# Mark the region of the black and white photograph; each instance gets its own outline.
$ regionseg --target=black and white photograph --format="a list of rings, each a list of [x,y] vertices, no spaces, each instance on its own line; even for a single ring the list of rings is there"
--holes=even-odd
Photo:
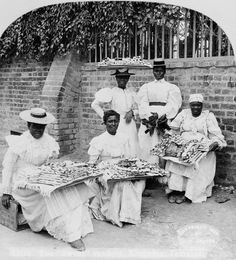
[[[218,0],[103,1],[14,0],[7,3],[0,2],[0,216],[0,259],[145,259],[208,259],[231,260],[236,259],[236,67],[235,53],[236,43],[234,5],[233,0],[226,1]]]

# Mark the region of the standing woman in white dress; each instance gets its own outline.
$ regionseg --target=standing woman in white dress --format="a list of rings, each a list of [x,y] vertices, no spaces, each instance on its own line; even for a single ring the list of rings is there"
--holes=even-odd
[[[89,213],[87,203],[92,194],[86,184],[83,183],[78,185],[54,191],[50,195],[50,197],[44,196],[39,192],[28,189],[23,189],[18,186],[19,182],[27,175],[32,174],[32,168],[43,165],[49,158],[58,156],[59,152],[59,146],[53,138],[45,132],[46,125],[54,121],[54,116],[41,108],[33,108],[30,110],[25,110],[20,113],[20,117],[28,123],[28,131],[26,131],[20,136],[8,136],[6,139],[8,143],[9,147],[5,155],[3,162],[2,180],[3,194],[1,201],[3,206],[9,208],[12,196],[21,206],[23,214],[31,229],[36,232],[46,229],[48,233],[57,239],[68,243],[73,247],[80,251],[85,250],[85,246],[81,238],[85,236],[89,233],[93,232],[93,227]]]
[[[185,166],[169,161],[166,163],[166,170],[170,171],[171,175],[168,181],[168,186],[169,190],[168,199],[170,203],[175,203],[180,204],[186,200],[186,198],[190,200],[194,203],[202,202],[207,200],[207,197],[210,197],[212,193],[212,188],[214,184],[214,179],[216,167],[216,161],[215,150],[227,146],[217,121],[213,113],[206,110],[202,111],[203,107],[203,96],[200,94],[192,94],[189,99],[190,109],[185,109],[180,112],[174,120],[170,123],[170,127],[175,131],[179,131],[181,135],[186,141],[194,140],[205,140],[206,143],[209,143],[209,151],[205,157],[201,159],[197,166]]]
[[[181,94],[179,88],[175,85],[167,82],[164,78],[166,72],[166,68],[164,60],[156,59],[153,63],[153,73],[155,80],[149,83],[144,84],[140,89],[137,95],[138,97],[138,105],[139,115],[141,119],[142,123],[140,127],[138,135],[139,139],[140,151],[140,158],[151,162],[155,162],[159,158],[150,154],[150,150],[160,141],[161,135],[160,131],[155,127],[154,132],[150,131],[147,132],[147,128],[146,125],[150,123],[151,125],[156,123],[158,119],[161,120],[170,120],[174,118],[177,114],[181,106],[182,102]]]
[[[131,157],[137,157],[139,153],[138,135],[136,126],[135,119],[138,113],[136,98],[136,93],[131,89],[126,87],[130,77],[134,73],[129,73],[128,70],[123,72],[116,70],[117,71],[113,74],[116,78],[117,83],[117,87],[109,88],[104,88],[95,93],[95,99],[92,103],[91,106],[98,115],[103,119],[104,111],[102,107],[104,103],[110,103],[110,109],[114,110],[120,114],[120,121],[119,126],[117,130],[118,133],[123,133],[129,138]]]

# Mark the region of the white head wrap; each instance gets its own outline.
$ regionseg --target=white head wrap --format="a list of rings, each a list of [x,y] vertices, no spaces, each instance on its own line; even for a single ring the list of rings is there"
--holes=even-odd
[[[189,103],[194,102],[199,102],[203,103],[204,98],[203,98],[202,94],[191,94],[189,98]]]

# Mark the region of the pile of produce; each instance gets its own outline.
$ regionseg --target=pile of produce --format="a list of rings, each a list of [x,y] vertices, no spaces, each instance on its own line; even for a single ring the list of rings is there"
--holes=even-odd
[[[148,62],[144,60],[139,56],[131,58],[123,58],[115,59],[107,58],[102,61],[98,63],[98,67],[104,67],[121,66],[125,66],[129,67],[136,66],[143,66],[152,67],[152,65]]]
[[[175,134],[170,134],[172,135],[164,135],[160,143],[155,146],[151,151],[152,154],[155,155],[163,157],[164,156],[169,156],[178,157],[178,154],[182,148],[185,144],[186,143],[184,139],[179,135]]]
[[[168,175],[168,172],[163,169],[160,168],[157,164],[153,164],[146,162],[146,161],[135,158],[131,159],[123,159],[117,162],[118,163],[103,162],[98,165],[98,167],[103,173],[106,179],[111,180],[118,180],[135,179],[151,177],[156,177]]]
[[[37,171],[33,174],[28,177],[28,183],[33,183],[49,185],[54,186],[60,186],[60,185],[72,182],[76,180],[78,181],[82,181],[87,179],[91,177],[96,177],[101,174],[94,168],[90,165],[86,163],[78,163],[70,161],[66,161],[62,162],[52,162],[46,165],[42,165],[41,167],[38,167]]]
[[[98,164],[94,164],[74,162],[70,161],[71,160],[60,162],[53,162],[43,165],[40,167],[30,168],[27,175],[26,181],[28,185],[22,184],[21,188],[22,187],[27,187],[34,190],[41,191],[44,189],[42,185],[50,186],[50,192],[54,189],[76,183],[79,183],[89,179],[98,177],[103,176],[108,180],[128,180],[152,177],[166,176],[168,172],[161,168],[156,164],[151,164],[143,160],[135,158],[133,159],[122,159],[116,163],[108,162],[102,162]]]
[[[172,134],[171,135],[167,135],[161,140],[160,144],[156,145],[151,151],[152,154],[155,155],[162,157],[174,157],[178,158],[180,162],[183,162],[188,164],[192,164],[207,154],[209,147],[209,145],[205,138],[199,141],[200,140],[195,140],[185,141],[180,135]]]

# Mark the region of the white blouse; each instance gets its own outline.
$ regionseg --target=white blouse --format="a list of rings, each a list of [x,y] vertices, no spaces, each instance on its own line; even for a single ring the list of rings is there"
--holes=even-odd
[[[215,117],[213,113],[208,111],[209,110],[202,111],[201,115],[197,117],[193,117],[191,111],[191,109],[184,109],[179,113],[173,121],[169,124],[171,128],[175,129],[180,131],[183,137],[187,139],[191,139],[195,138],[198,139],[202,137],[203,136],[207,138],[212,141],[216,141],[220,147],[222,147],[226,146],[226,143],[222,134],[221,130]]]
[[[107,131],[102,134],[98,136],[93,138],[90,143],[90,147],[88,151],[88,153],[90,156],[90,161],[94,161],[98,159],[101,161],[104,161],[118,158],[127,157],[125,158],[130,157],[130,146],[128,138],[122,134],[118,133],[114,135],[109,134]]]
[[[15,182],[21,178],[25,173],[29,167],[34,166],[39,166],[46,162],[47,159],[54,153],[59,154],[59,145],[52,137],[45,133],[43,135],[40,139],[36,139],[31,135],[29,131],[25,131],[21,136],[7,136],[6,139],[9,147],[4,157],[3,163],[2,180],[3,189],[3,193],[11,194]]]
[[[133,90],[129,88],[123,89],[116,87],[115,87],[111,89],[109,88],[105,88],[95,94],[95,99],[92,103],[91,106],[95,111],[102,119],[104,112],[104,111],[101,106],[101,103],[110,103],[110,109],[112,109],[119,113],[121,115],[126,115],[124,114],[132,109],[133,111],[134,109],[134,113],[137,114],[137,107],[136,94]],[[101,94],[103,95],[99,95],[99,92],[103,93]]]
[[[152,82],[144,84],[140,89],[138,93],[138,106],[140,118],[144,118],[148,119],[152,115],[151,112],[157,112],[159,117],[165,114],[169,120],[170,119],[175,117],[182,103],[182,99],[181,94],[179,88],[175,85],[167,82],[163,79],[158,81],[156,80]],[[166,103],[163,105],[150,105],[149,102],[161,102]]]

